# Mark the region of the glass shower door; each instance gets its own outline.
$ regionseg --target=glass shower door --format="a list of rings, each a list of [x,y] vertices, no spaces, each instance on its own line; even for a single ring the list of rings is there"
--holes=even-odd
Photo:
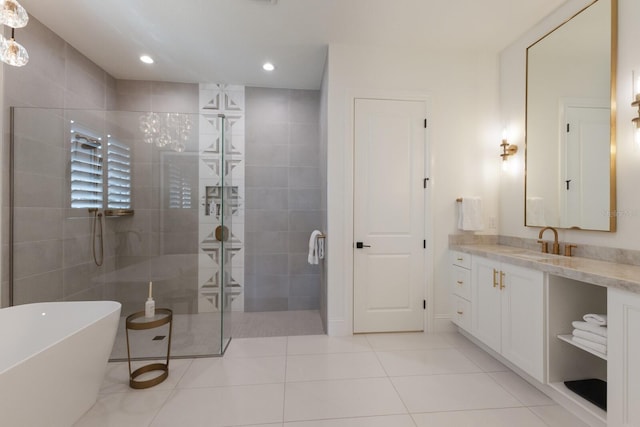
[[[220,267],[222,296],[221,317],[221,352],[223,353],[231,339],[231,312],[233,297],[233,273],[234,240],[232,222],[234,211],[239,206],[233,201],[237,199],[237,187],[233,187],[233,155],[231,134],[228,119],[221,114],[221,126],[222,151],[221,160],[222,214],[220,220],[220,227],[222,227],[221,250],[221,269]]]
[[[230,311],[233,285],[231,262],[233,252],[232,211],[237,208],[229,199],[233,195],[231,153],[224,148],[213,154],[204,149],[199,128],[204,126],[201,115],[195,114],[20,108],[13,108],[11,141],[10,287],[14,305],[43,301],[114,300],[122,304],[122,319],[112,356],[113,360],[127,357],[123,318],[144,308],[149,282],[153,282],[153,294],[157,308],[170,308],[174,314],[171,356],[182,357],[220,355],[230,339],[229,325],[222,317]],[[154,335],[139,337],[142,344],[134,357],[157,357],[167,340],[154,330]],[[217,117],[211,134],[221,142],[220,148],[228,146],[224,117]],[[222,233],[219,241],[215,236],[218,225]],[[208,171],[219,171],[214,178]]]

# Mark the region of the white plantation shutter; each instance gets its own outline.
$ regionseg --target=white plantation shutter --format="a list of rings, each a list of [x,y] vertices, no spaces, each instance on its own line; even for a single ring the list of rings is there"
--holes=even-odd
[[[170,164],[168,168],[169,194],[169,208],[186,209],[191,208],[192,189],[184,171],[180,168],[174,165]]]
[[[130,147],[110,137],[106,147],[99,137],[94,136],[91,132],[74,130],[71,137],[70,187],[71,203],[71,208],[92,208],[131,209],[131,151]]]
[[[71,208],[102,208],[103,204],[103,168],[102,143],[98,139],[80,132],[74,132],[71,138],[71,172],[70,177],[71,193]]]
[[[107,146],[107,193],[108,199],[107,204],[108,208],[115,209],[121,208],[126,209],[131,209],[131,152],[130,147],[110,137]]]

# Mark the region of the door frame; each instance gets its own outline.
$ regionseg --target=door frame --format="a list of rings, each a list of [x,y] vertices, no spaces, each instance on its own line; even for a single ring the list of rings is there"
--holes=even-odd
[[[345,140],[347,145],[344,150],[345,189],[343,202],[344,210],[344,232],[342,243],[345,255],[344,284],[345,329],[349,334],[353,334],[354,316],[354,184],[355,158],[355,99],[367,99],[424,102],[426,115],[429,122],[425,134],[425,178],[430,178],[425,192],[424,203],[424,228],[426,243],[424,262],[425,274],[424,295],[427,303],[423,318],[424,333],[432,332],[434,325],[434,301],[435,297],[434,284],[434,251],[433,214],[429,207],[433,206],[433,191],[434,179],[430,175],[432,170],[431,145],[431,129],[433,125],[432,114],[432,98],[428,93],[416,91],[397,91],[366,89],[354,89],[346,91],[346,111],[348,115],[345,126]]]

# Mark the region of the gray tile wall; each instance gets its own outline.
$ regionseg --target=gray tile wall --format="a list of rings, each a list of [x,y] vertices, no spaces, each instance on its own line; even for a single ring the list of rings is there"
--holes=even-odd
[[[81,270],[91,270],[87,257],[90,240],[88,217],[71,219],[64,209],[67,194],[65,190],[67,181],[64,119],[60,114],[32,111],[38,118],[15,139],[21,150],[16,153],[16,187],[25,190],[15,193],[16,214],[15,219],[16,258],[15,268],[16,290],[16,303],[31,301],[92,298],[103,291],[97,282],[87,281],[80,287],[77,280],[65,279],[64,262],[69,263],[75,275]],[[3,115],[4,131],[2,147],[2,279],[1,306],[9,304],[9,106],[58,108],[109,109],[115,106],[115,79],[31,16],[28,26],[18,32],[19,42],[29,50],[30,61],[26,66],[19,68],[3,65]],[[113,248],[107,244],[103,272],[114,267]],[[78,223],[83,223],[82,231],[69,236],[64,232],[65,228],[76,229]],[[105,239],[108,244],[114,240],[107,232]]]
[[[67,119],[60,114],[62,110],[23,110],[21,130],[17,136],[15,196],[15,303],[60,300],[113,298],[123,302],[123,313],[139,310],[144,302],[148,277],[156,280],[156,298],[158,306],[171,306],[179,313],[195,309],[197,286],[197,199],[192,209],[168,210],[164,205],[166,185],[161,182],[162,170],[170,162],[169,158],[140,140],[138,129],[138,114],[81,113],[87,120],[115,126],[133,148],[133,204],[136,214],[131,218],[109,218],[104,221],[105,245],[105,261],[102,267],[95,266],[91,256],[91,219],[88,213],[68,209],[68,151],[65,124]],[[30,63],[20,69],[3,65],[4,105],[4,135],[2,147],[2,306],[8,305],[9,199],[9,106],[17,106],[68,109],[198,112],[198,85],[116,80],[31,16],[29,26],[19,31],[19,40],[30,52]],[[184,155],[177,162],[179,168],[192,178],[197,189],[197,157]],[[197,121],[194,116],[192,136],[187,149],[197,152]]]
[[[247,87],[245,92],[246,108],[245,128],[246,136],[246,164],[245,169],[246,191],[245,236],[246,240],[245,279],[245,311],[260,311],[318,309],[320,302],[320,267],[307,264],[308,242],[310,234],[314,229],[322,229],[326,216],[322,206],[322,186],[320,131],[319,127],[320,91],[256,88]]]
[[[108,288],[113,293],[111,297],[123,303],[122,312],[126,314],[141,310],[146,299],[148,279],[153,281],[156,306],[171,308],[176,314],[197,313],[198,205],[197,195],[198,181],[198,84],[124,80],[116,80],[116,97],[115,106],[121,116],[113,119],[127,127],[130,138],[125,142],[133,148],[132,179],[132,205],[136,214],[130,218],[113,219],[113,225],[116,237],[116,270],[122,273],[108,278]],[[192,128],[185,152],[177,153],[142,142],[138,126],[139,114],[133,111],[176,112],[193,114],[191,118]],[[170,209],[168,189],[169,164],[187,179],[193,191],[191,209]]]

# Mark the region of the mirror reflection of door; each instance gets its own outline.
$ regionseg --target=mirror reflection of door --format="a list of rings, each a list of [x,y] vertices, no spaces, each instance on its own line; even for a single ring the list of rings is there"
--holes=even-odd
[[[525,225],[538,227],[549,226],[564,228],[578,227],[587,230],[616,231],[616,218],[609,213],[615,211],[615,129],[611,129],[611,105],[615,101],[617,12],[617,0],[596,0],[563,24],[547,34],[527,48],[526,124]],[[566,133],[567,114],[579,116],[572,132]],[[607,112],[602,111],[580,110],[569,113],[568,107],[606,108]],[[602,145],[600,137],[605,121],[607,133]],[[601,168],[607,166],[607,177]]]
[[[578,227],[586,229],[606,229],[609,224],[609,215],[605,208],[610,202],[610,111],[608,106],[600,107],[592,105],[579,105],[568,103],[562,108],[565,121],[561,135],[561,180],[560,185],[561,227],[565,228]]]

